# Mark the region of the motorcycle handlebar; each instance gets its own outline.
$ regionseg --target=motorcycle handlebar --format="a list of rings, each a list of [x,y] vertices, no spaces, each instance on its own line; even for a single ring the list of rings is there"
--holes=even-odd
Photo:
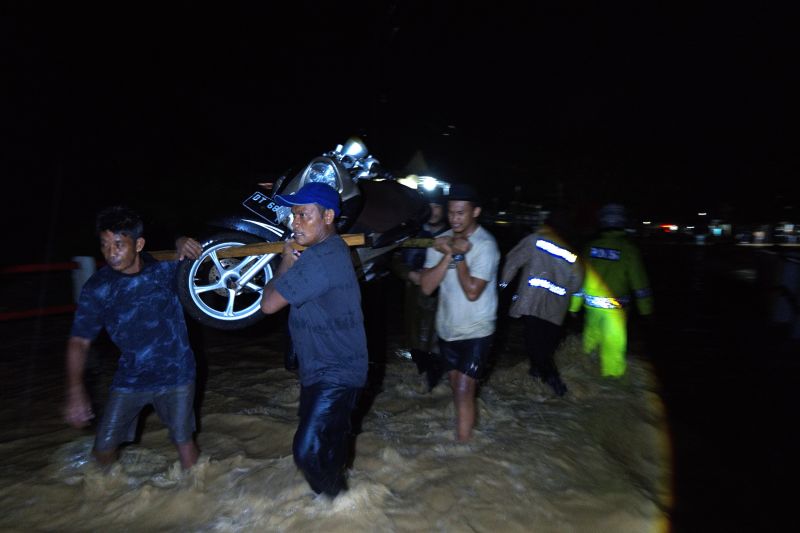
[[[394,180],[395,178],[394,174],[390,171],[385,169],[381,166],[377,164],[373,164],[370,168],[370,171],[374,173],[378,177],[388,180]]]

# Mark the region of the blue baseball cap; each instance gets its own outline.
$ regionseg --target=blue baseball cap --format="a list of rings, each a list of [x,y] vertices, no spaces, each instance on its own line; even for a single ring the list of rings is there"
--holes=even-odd
[[[337,217],[340,215],[340,200],[338,192],[333,188],[327,184],[316,182],[311,182],[306,184],[294,193],[285,195],[275,195],[273,199],[277,204],[284,206],[288,206],[312,204],[318,204],[327,209],[332,209]]]

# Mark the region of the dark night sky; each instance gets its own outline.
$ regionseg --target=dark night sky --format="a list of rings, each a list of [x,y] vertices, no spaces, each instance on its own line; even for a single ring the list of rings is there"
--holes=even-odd
[[[679,6],[629,4],[495,3],[469,8],[462,2],[392,2],[379,0],[318,5],[309,1],[278,8],[266,2],[201,4],[188,2],[117,4],[3,2],[0,14],[3,77],[1,166],[6,186],[4,217],[29,231],[12,235],[31,257],[52,259],[84,245],[96,208],[121,200],[141,208],[152,223],[190,228],[214,208],[234,207],[257,179],[275,175],[359,133],[386,167],[401,172],[417,149],[423,151],[432,171],[451,181],[470,181],[488,197],[512,198],[514,185],[522,185],[522,199],[582,206],[617,197],[640,212],[670,216],[702,209],[734,218],[772,217],[800,196],[793,145],[797,47],[788,14],[759,3]]]

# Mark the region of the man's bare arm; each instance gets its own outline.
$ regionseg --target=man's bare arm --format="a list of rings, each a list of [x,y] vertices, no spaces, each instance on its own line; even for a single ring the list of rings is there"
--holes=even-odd
[[[83,377],[91,340],[80,337],[72,337],[68,340],[66,354],[66,404],[64,410],[65,420],[74,427],[85,427],[94,416],[89,398],[85,388]]]
[[[459,283],[465,295],[469,301],[474,301],[478,299],[487,285],[487,281],[482,279],[471,276],[468,262],[469,256],[468,252],[472,251],[472,244],[467,238],[456,238],[452,240],[451,248],[454,254],[464,256],[456,264],[456,271]]]
[[[485,280],[471,276],[466,259],[457,263],[456,268],[459,283],[466,296],[469,301],[475,301],[480,297],[488,282]]]
[[[446,275],[451,259],[451,254],[445,254],[438,264],[433,267],[421,270],[419,275],[420,287],[423,293],[430,296],[439,286]]]
[[[449,237],[439,237],[434,240],[433,247],[443,255],[439,263],[433,267],[424,269],[420,272],[419,281],[420,288],[424,294],[430,295],[438,288],[445,276],[452,258],[452,251],[450,245],[451,241]]]
[[[179,261],[187,258],[193,260],[198,258],[202,253],[203,249],[201,244],[193,238],[185,236],[180,236],[176,241],[176,255]]]
[[[294,240],[290,239],[285,241],[280,263],[272,278],[264,288],[261,303],[261,310],[266,314],[273,314],[286,307],[289,303],[274,287],[274,282],[279,278],[293,266],[299,257],[300,253],[292,247]]]

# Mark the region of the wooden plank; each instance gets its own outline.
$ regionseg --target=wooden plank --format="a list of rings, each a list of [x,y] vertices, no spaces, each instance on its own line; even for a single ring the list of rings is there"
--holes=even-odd
[[[409,238],[401,243],[400,247],[407,248],[425,248],[433,246],[434,238]]]
[[[218,258],[237,257],[275,253],[276,254],[282,253],[284,242],[279,240],[278,242],[269,242],[246,244],[248,245],[234,246],[219,250],[216,254]],[[364,234],[342,234],[342,238],[348,246],[362,246],[365,242],[365,238]],[[162,250],[149,252],[151,256],[158,260],[174,260],[176,257],[176,250]],[[294,248],[302,251],[305,247],[295,244]]]

